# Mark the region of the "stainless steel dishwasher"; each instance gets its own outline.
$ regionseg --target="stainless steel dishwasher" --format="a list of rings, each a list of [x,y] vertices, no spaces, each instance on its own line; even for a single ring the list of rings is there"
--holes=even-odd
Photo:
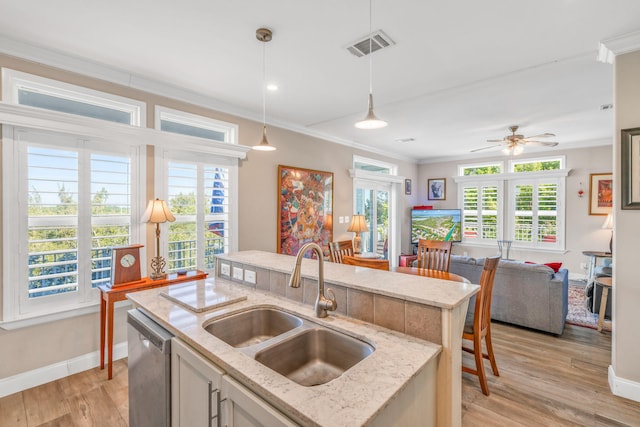
[[[170,371],[171,343],[172,334],[163,328],[148,316],[140,309],[133,309],[128,311],[127,321],[128,353],[129,420],[129,427],[169,427],[171,420],[171,375]]]

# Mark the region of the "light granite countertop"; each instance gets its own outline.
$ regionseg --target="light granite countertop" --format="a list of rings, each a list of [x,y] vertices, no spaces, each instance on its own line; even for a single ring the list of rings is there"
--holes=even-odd
[[[316,318],[312,307],[265,292],[246,287],[218,277],[189,283],[200,293],[220,292],[237,296],[247,296],[245,300],[207,311],[195,312],[162,296],[167,287],[132,293],[127,296],[135,305],[144,308],[160,324],[193,347],[233,377],[298,423],[314,426],[354,426],[365,425],[431,361],[441,352],[441,346],[334,313],[323,319]],[[346,333],[367,342],[375,347],[375,351],[339,377],[325,384],[309,387],[304,387],[273,371],[237,349],[208,333],[203,326],[213,319],[233,313],[250,309],[258,306],[275,307],[334,330]],[[174,287],[182,287],[186,284],[178,284]]]
[[[400,273],[384,271],[329,262],[324,262],[324,281],[349,288],[375,293],[417,303],[448,309],[452,309],[463,303],[480,290],[478,285]],[[288,274],[292,272],[296,257],[257,250],[250,250],[215,256],[220,260],[225,260],[235,263],[263,268]],[[304,278],[318,279],[318,264],[316,260],[303,259],[301,273]]]

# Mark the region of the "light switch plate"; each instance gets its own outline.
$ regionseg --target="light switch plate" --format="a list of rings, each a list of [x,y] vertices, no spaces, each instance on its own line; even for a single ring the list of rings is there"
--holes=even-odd
[[[229,277],[230,275],[230,264],[222,263],[220,265],[220,273],[221,275]]]
[[[233,277],[234,279],[243,280],[243,269],[238,267],[233,267]]]
[[[349,223],[349,216],[345,216],[344,218],[344,222],[347,223]]]
[[[256,272],[251,270],[245,270],[244,280],[248,283],[252,284],[256,284]]]

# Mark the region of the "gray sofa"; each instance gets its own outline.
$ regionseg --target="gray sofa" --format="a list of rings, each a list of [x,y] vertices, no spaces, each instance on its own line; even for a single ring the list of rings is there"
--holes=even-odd
[[[501,260],[497,269],[494,284],[491,311],[492,319],[560,335],[563,331],[568,310],[568,269],[560,269],[556,274],[550,267],[539,264],[527,264],[520,261]],[[452,255],[450,265],[450,272],[466,277],[473,283],[479,283],[484,263],[484,258],[474,258]],[[468,317],[473,318],[475,298],[469,303]]]

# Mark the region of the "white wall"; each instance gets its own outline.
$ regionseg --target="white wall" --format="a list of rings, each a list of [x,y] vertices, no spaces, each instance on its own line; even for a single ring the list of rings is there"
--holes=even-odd
[[[608,251],[611,231],[600,228],[606,217],[589,215],[589,175],[593,173],[612,173],[612,145],[606,145],[597,147],[567,150],[557,149],[544,153],[527,154],[526,152],[518,157],[523,159],[534,157],[553,155],[566,155],[566,168],[571,169],[571,173],[567,178],[566,205],[566,249],[565,253],[536,251],[530,251],[512,248],[510,252],[510,258],[544,263],[560,261],[569,270],[571,278],[584,278],[585,272],[580,265],[588,262],[588,258],[581,253],[585,251]],[[419,204],[432,205],[436,208],[458,208],[458,190],[453,178],[457,173],[457,166],[475,162],[471,160],[462,160],[447,163],[421,164],[418,171]],[[427,201],[427,179],[447,178],[446,201]],[[455,244],[453,252],[458,255],[467,252],[469,256],[482,257],[496,254],[497,247],[478,246]],[[497,155],[496,157],[483,158],[482,161],[507,160],[506,156]],[[577,197],[581,182],[585,193],[582,198]]]
[[[621,210],[620,201],[614,195],[614,255],[613,326],[613,343],[612,366],[609,377],[613,393],[640,401],[640,334],[637,329],[640,324],[640,286],[638,246],[640,241],[640,210]],[[621,129],[636,128],[640,127],[640,51],[615,57],[615,99],[614,108],[616,119],[615,127],[616,141],[614,147],[614,188],[616,196],[621,194],[620,186],[621,178],[620,133]]]

